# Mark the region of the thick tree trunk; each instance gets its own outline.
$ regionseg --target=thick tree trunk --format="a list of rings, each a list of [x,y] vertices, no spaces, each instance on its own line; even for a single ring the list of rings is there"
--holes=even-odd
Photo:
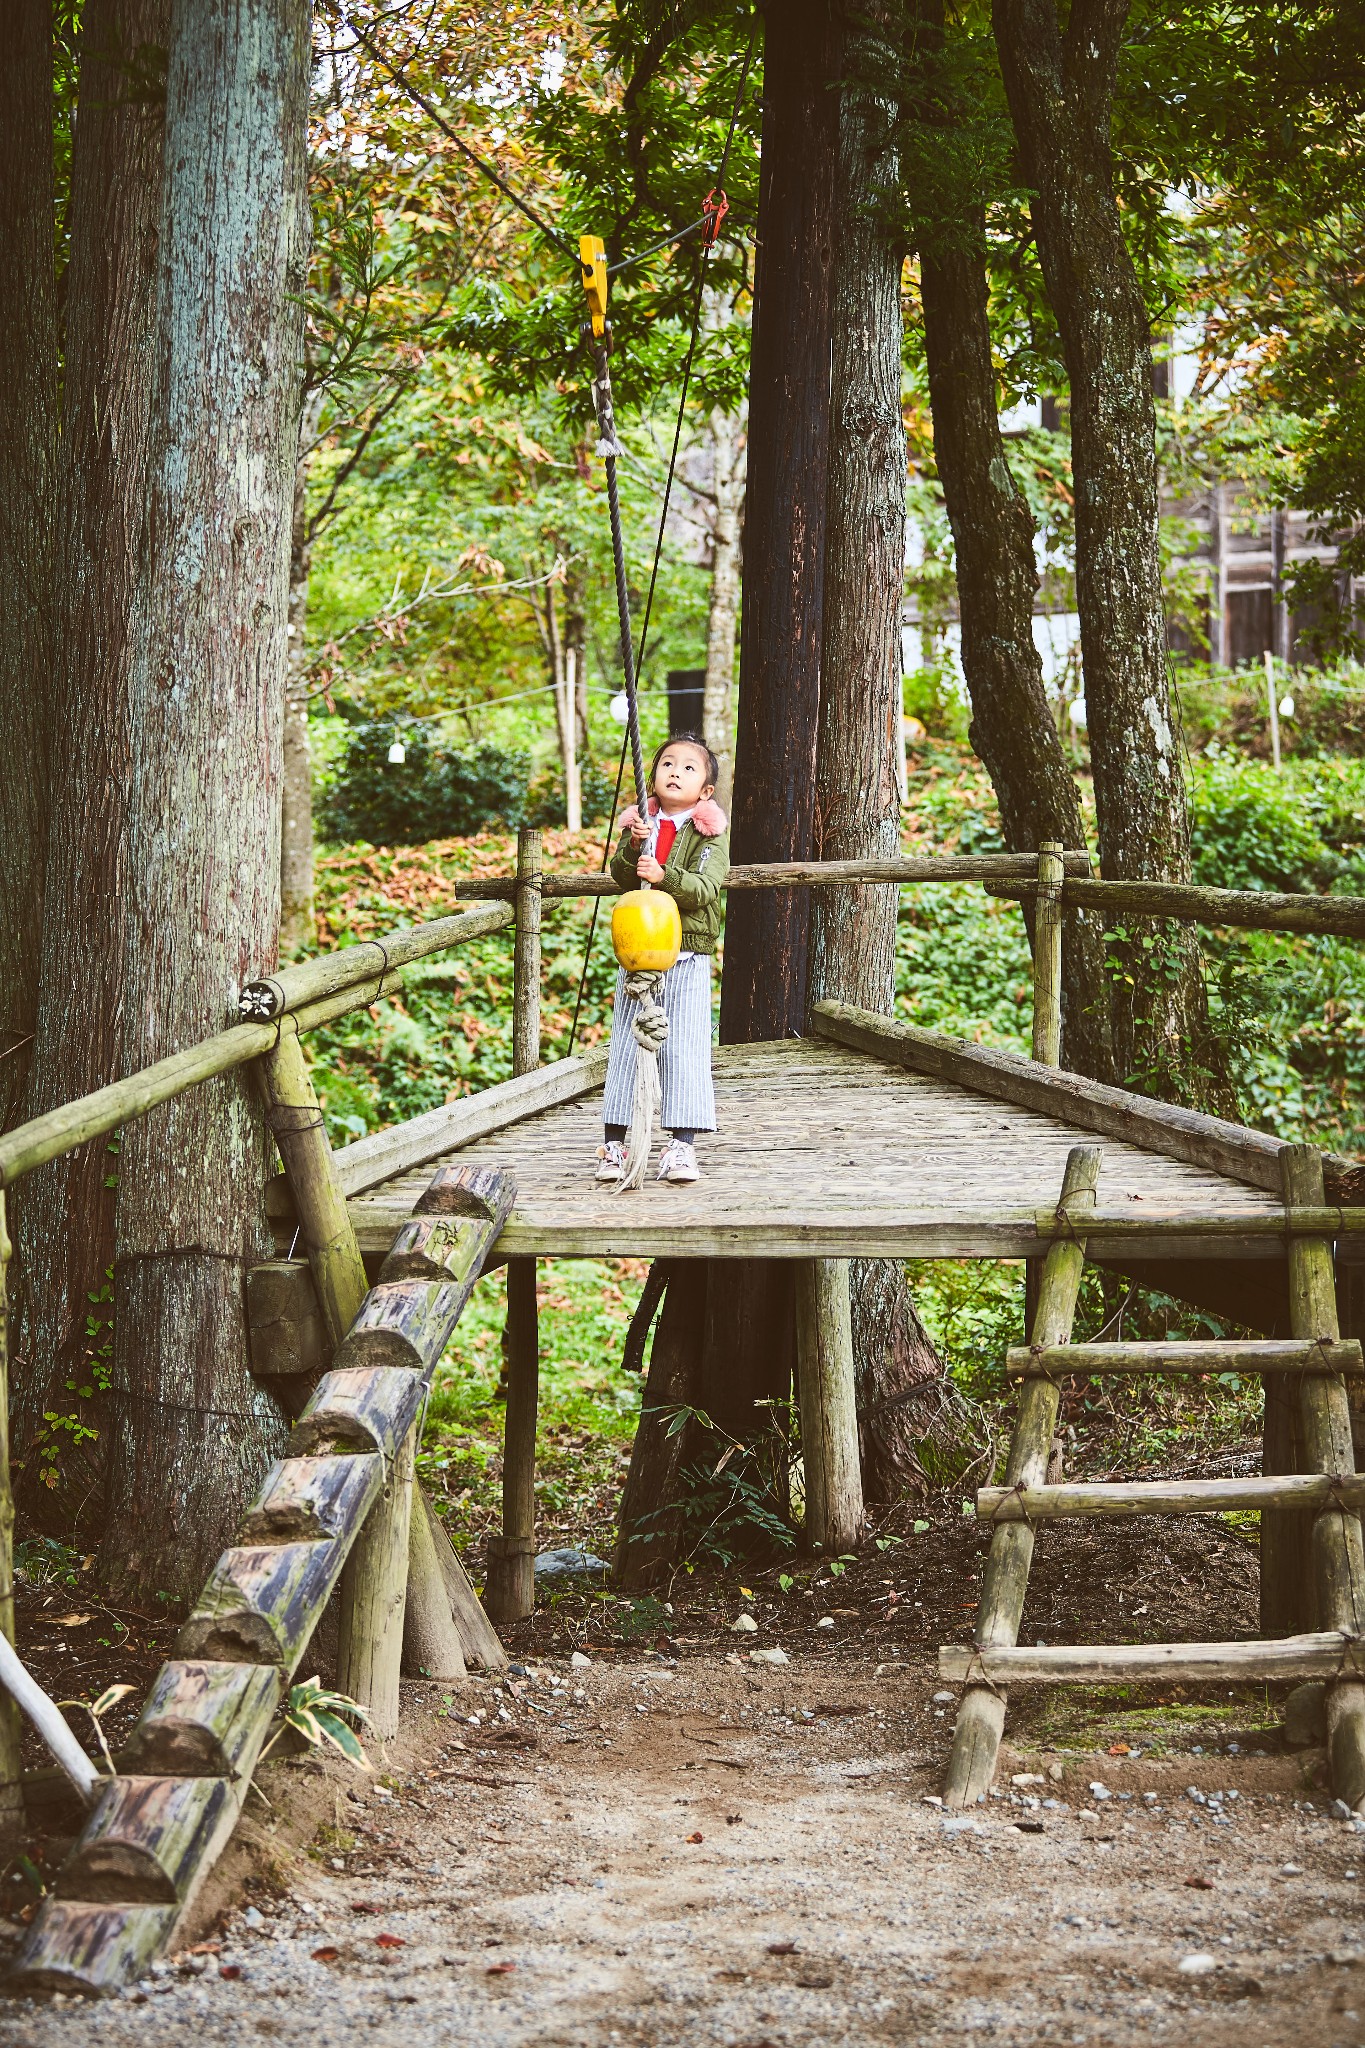
[[[750,403],[738,724],[732,810],[732,857],[738,862],[812,857],[815,847],[815,765],[819,705],[832,313],[833,189],[837,152],[836,78],[840,38],[834,0],[791,0],[787,8],[768,12]],[[753,1403],[789,1394],[796,1360],[793,1279],[780,1262],[716,1261],[707,1291],[707,1335],[702,1368],[703,1404],[733,1435],[749,1438],[758,1425]],[[806,1027],[810,891],[738,892],[728,903],[719,1035],[731,1044],[783,1038]]]
[[[23,1114],[34,1116],[117,1078],[121,1070],[126,802],[132,768],[128,704],[130,637],[138,590],[155,382],[156,261],[160,215],[163,107],[122,89],[133,52],[167,45],[170,0],[89,0],[83,18],[69,209],[70,251],[65,283],[66,332],[51,826],[48,840],[34,1063]],[[25,1462],[24,1506],[39,1523],[92,1542],[100,1527],[107,1429],[116,1148],[101,1140],[42,1169],[16,1189],[16,1237],[21,1319],[15,1439]]]
[[[1033,519],[1009,465],[998,421],[998,382],[992,358],[986,282],[984,220],[971,222],[946,224],[938,247],[921,249],[920,277],[936,462],[954,538],[963,667],[972,703],[971,744],[987,768],[997,799],[1007,846],[1034,852],[1045,839],[1080,848],[1086,843],[1078,793],[1044,689],[1041,658],[1031,632],[1036,579]],[[1102,928],[1094,917],[1073,911],[1067,915],[1063,949],[1063,1063],[1100,1081],[1117,1082]]]
[[[323,405],[322,390],[315,388],[305,397],[294,473],[288,599],[288,654],[284,712],[281,842],[281,948],[291,951],[310,946],[315,938],[313,913],[314,863],[311,748],[309,733],[306,627],[313,535],[308,520],[307,483]]]
[[[273,964],[278,936],[281,768],[290,524],[298,427],[299,303],[303,276],[308,15],[300,0],[175,0],[170,44],[159,290],[159,433],[143,552],[146,578],[131,671],[133,772],[129,809],[124,1070],[132,1070],[221,1025],[245,980]],[[281,1420],[247,1369],[244,1271],[269,1245],[261,1201],[267,1149],[260,1110],[241,1077],[227,1077],[164,1106],[124,1132],[116,1224],[114,1402],[104,1569],[110,1586],[139,1600],[196,1586],[258,1477]]]
[[[1054,0],[994,0],[995,38],[1026,179],[1033,190],[1032,213],[1043,274],[1060,331],[1069,380],[1076,501],[1077,590],[1101,863],[1109,878],[1187,878],[1189,838],[1182,765],[1167,667],[1158,535],[1158,487],[1148,321],[1135,268],[1124,240],[1113,180],[1110,122],[1117,63],[1130,0],[1073,0],[1063,34]],[[1210,1033],[1197,942],[1186,927],[1147,925],[1122,942],[1125,976],[1115,983],[1114,1038],[1119,1070],[1151,1090],[1225,1109],[1232,1106],[1224,1066]]]
[[[52,645],[58,368],[53,159],[52,8],[42,0],[17,0],[9,13],[4,62],[0,67],[0,244],[5,250],[6,281],[0,307],[0,560],[4,563],[5,595],[0,610],[0,725],[6,754],[0,781],[0,1125],[12,1121],[30,1063],[35,1018],[44,841],[46,836]]]
[[[794,0],[768,17],[750,408],[738,728],[733,799],[732,858],[737,862],[811,858],[815,842],[815,763],[820,681],[834,244],[833,191],[837,150],[836,94],[839,37],[832,0]],[[728,906],[720,1037],[728,1043],[780,1038],[805,1029],[810,891],[743,891]]]
[[[900,609],[903,596],[906,452],[901,396],[902,364],[901,249],[886,230],[884,207],[894,201],[897,178],[891,108],[857,82],[877,54],[865,29],[850,35],[845,60],[849,76],[840,95],[831,436],[828,472],[822,665],[817,760],[817,856],[824,859],[887,859],[899,850]],[[941,1369],[933,1346],[918,1320],[898,1261],[855,1261],[850,1277],[865,1498],[893,1499],[919,1471],[912,1444],[923,1431],[907,1390],[937,1380]],[[845,1000],[889,1015],[894,1007],[897,892],[868,887],[812,891],[810,998]]]
[[[746,466],[745,413],[726,413],[718,407],[711,412],[708,431],[712,457],[712,496],[714,504],[711,538],[712,556],[705,677],[703,691],[702,734],[720,766],[717,799],[728,814],[732,800],[734,728],[733,683],[740,596],[741,538]]]

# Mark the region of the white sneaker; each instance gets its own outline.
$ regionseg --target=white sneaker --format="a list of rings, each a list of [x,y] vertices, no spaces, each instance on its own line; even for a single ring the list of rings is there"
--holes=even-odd
[[[673,1139],[666,1147],[661,1158],[657,1176],[658,1180],[677,1185],[693,1183],[700,1178],[694,1145]]]
[[[600,1182],[614,1182],[620,1179],[626,1168],[626,1147],[619,1141],[609,1140],[597,1149],[598,1166],[594,1178]]]

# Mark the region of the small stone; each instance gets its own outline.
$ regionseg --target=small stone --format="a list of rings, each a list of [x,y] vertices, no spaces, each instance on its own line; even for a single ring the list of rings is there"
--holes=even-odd
[[[953,1702],[957,1696],[950,1690],[941,1690],[932,1695],[934,1704],[948,1704]]]
[[[1089,1786],[1091,1796],[1098,1804],[1107,1800],[1112,1796],[1108,1787],[1102,1781],[1092,1781]]]
[[[1017,1787],[1040,1785],[1046,1782],[1043,1774],[1034,1772],[1020,1772],[1012,1775],[1010,1783]]]
[[[1217,1958],[1211,1952],[1192,1952],[1181,1958],[1177,1966],[1181,1974],[1192,1977],[1208,1975],[1218,1968]]]
[[[1291,1862],[1287,1862],[1281,1866],[1281,1874],[1288,1876],[1296,1876],[1302,1874],[1302,1867]]]
[[[1287,1747],[1298,1749],[1316,1746],[1326,1741],[1326,1683],[1318,1681],[1311,1681],[1293,1688],[1284,1701],[1283,1739]]]
[[[1078,1817],[1082,1819],[1093,1820],[1097,1821],[1100,1817],[1095,1809],[1083,1807],[1078,1810]]]
[[[781,1647],[775,1647],[756,1649],[750,1653],[749,1663],[759,1662],[770,1665],[786,1665],[790,1661],[788,1655]]]
[[[246,1909],[242,1916],[244,1925],[254,1931],[261,1929],[265,1924],[264,1917],[256,1907],[252,1906]]]
[[[740,1633],[758,1633],[758,1624],[751,1614],[741,1613],[731,1625],[731,1632]]]
[[[575,1579],[600,1579],[606,1577],[611,1569],[608,1563],[592,1554],[576,1548],[557,1548],[537,1554],[534,1561],[534,1578],[536,1582],[551,1582]]]
[[[1332,1802],[1332,1809],[1339,1819],[1349,1821],[1354,1818],[1353,1810],[1347,1802],[1339,1798],[1334,1798]]]
[[[836,1625],[834,1615],[824,1615],[817,1620],[816,1628],[832,1630]],[[736,1628],[741,1624],[737,1623]],[[741,1620],[746,1618],[741,1616]]]
[[[582,1652],[576,1650],[571,1654],[570,1663],[572,1669],[591,1669],[591,1659]]]

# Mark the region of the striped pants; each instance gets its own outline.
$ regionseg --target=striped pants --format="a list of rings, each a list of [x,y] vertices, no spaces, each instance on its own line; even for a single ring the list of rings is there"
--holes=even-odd
[[[711,956],[684,952],[664,977],[658,1000],[669,1019],[669,1035],[659,1058],[662,1099],[661,1122],[664,1130],[715,1130],[716,1124],[711,1065]],[[629,1125],[632,1113],[637,1045],[631,1027],[638,1005],[625,994],[625,973],[620,971],[617,980],[603,1114],[605,1123]]]

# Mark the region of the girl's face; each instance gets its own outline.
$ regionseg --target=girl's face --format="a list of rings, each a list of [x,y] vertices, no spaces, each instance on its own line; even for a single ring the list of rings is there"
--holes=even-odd
[[[709,780],[709,765],[706,755],[692,743],[678,742],[665,747],[656,764],[654,776],[654,791],[665,813],[691,808],[711,793],[713,786]]]

